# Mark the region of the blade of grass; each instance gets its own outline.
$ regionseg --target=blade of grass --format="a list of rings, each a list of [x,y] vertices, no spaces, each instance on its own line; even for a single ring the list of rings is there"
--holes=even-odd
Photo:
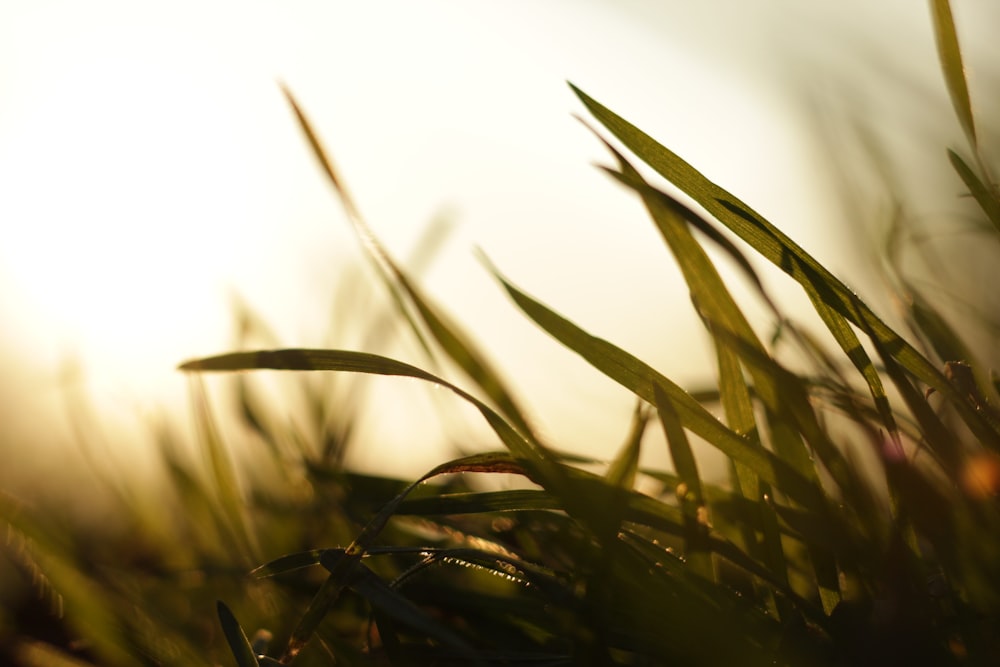
[[[612,462],[605,477],[608,483],[612,486],[629,489],[633,488],[637,471],[641,447],[641,443],[649,417],[642,403],[638,403],[635,409],[629,434],[619,453]]]
[[[372,262],[381,280],[397,307],[398,312],[408,324],[422,350],[431,361],[435,358],[431,348],[405,302],[400,286],[393,280],[388,257],[362,218],[358,209],[318,137],[311,124],[292,94],[283,84],[279,84],[282,93],[291,107],[299,124],[307,139],[309,145],[338,196],[348,218],[365,251],[366,255]]]
[[[706,543],[709,525],[708,508],[702,493],[701,481],[695,458],[678,415],[670,398],[660,387],[656,386],[654,390],[655,406],[663,428],[675,469],[681,481],[677,488],[676,494],[684,516],[684,529],[685,553],[693,572],[709,581],[716,581],[713,564]]]
[[[672,399],[684,426],[707,441],[731,458],[750,467],[763,479],[822,516],[825,512],[825,496],[816,486],[794,468],[767,450],[753,448],[744,437],[729,429],[679,386],[640,360],[608,342],[586,332],[518,289],[494,269],[494,274],[522,312],[561,343],[581,356],[598,370],[651,404],[655,404],[654,387],[658,386]]]
[[[749,553],[762,561],[785,588],[789,587],[787,574],[788,566],[784,553],[779,527],[773,506],[769,501],[773,493],[769,484],[763,482],[750,467],[732,460],[734,488],[751,503],[741,514],[740,526],[744,543]],[[714,339],[719,366],[719,384],[720,398],[729,427],[738,433],[744,434],[752,447],[763,448],[760,438],[749,389],[745,381],[736,352],[722,341]],[[772,611],[781,619],[786,614],[777,605],[782,604],[771,595],[769,600]],[[759,549],[753,529],[754,524],[760,526],[762,539]]]
[[[947,87],[957,116],[971,146],[976,150],[978,145],[974,120],[961,52],[949,0],[931,0],[933,22],[939,58]]]
[[[680,268],[697,308],[705,319],[721,323],[738,342],[740,347],[746,347],[758,355],[768,358],[768,353],[726,287],[710,259],[694,238],[683,217],[687,209],[679,208],[673,199],[650,186],[618,151],[605,142],[606,147],[613,153],[621,170],[608,172],[622,183],[639,194]],[[753,378],[755,388],[769,410],[776,451],[802,474],[814,482],[818,481],[810,456],[797,432],[787,422],[778,385],[773,374],[761,371],[759,366],[751,364],[748,369]]]
[[[259,561],[258,546],[245,514],[235,467],[218,432],[201,380],[192,376],[188,386],[194,409],[196,424],[203,448],[208,454],[210,466],[215,484],[215,491],[225,523],[238,545],[238,549],[248,565]]]
[[[237,667],[260,667],[257,659],[247,636],[232,612],[222,601],[217,601],[217,613],[225,636],[236,661]]]
[[[290,92],[282,85],[282,91],[295,113],[300,125],[307,137],[315,155],[321,164],[342,203],[350,221],[367,254],[372,260],[390,291],[397,300],[411,328],[422,343],[430,359],[434,358],[419,327],[410,315],[410,309],[403,305],[404,294],[431,334],[445,352],[494,403],[504,417],[523,433],[530,434],[531,430],[522,410],[498,372],[471,340],[454,322],[450,322],[440,310],[436,308],[402,269],[381,244],[363,217],[308,120]]]
[[[413,629],[448,646],[472,664],[482,664],[473,648],[447,625],[436,619],[390,586],[363,564],[358,564],[356,573],[351,580],[349,586],[385,614]],[[330,552],[325,552],[320,562],[332,572],[336,570],[339,561],[328,562],[323,558]]]
[[[986,185],[982,181],[962,159],[959,155],[952,150],[948,150],[948,157],[953,167],[968,188],[971,194],[987,217],[991,221],[998,232],[1000,232],[1000,194],[995,187],[991,188]]]
[[[431,497],[406,499],[397,509],[397,514],[422,516],[449,515],[535,510],[556,510],[561,509],[557,499],[547,492],[533,489],[516,489],[493,492],[470,492],[440,495]]]
[[[185,371],[232,371],[258,369],[330,371],[346,371],[417,378],[447,388],[476,407],[514,456],[530,462],[546,482],[556,488],[560,488],[560,473],[540,444],[528,441],[487,405],[458,387],[417,367],[374,354],[336,350],[289,349],[285,350],[234,353],[186,362],[179,367]],[[341,569],[330,575],[314,598],[291,637],[282,659],[286,662],[292,661],[309,640],[332,604],[338,598],[371,539],[380,531],[402,498],[396,498],[365,529],[348,550]],[[524,468],[499,463],[495,460],[477,459],[478,469],[490,471],[521,472]],[[439,467],[413,484],[407,491],[433,475],[463,471],[450,463]]]
[[[549,460],[541,445],[530,441],[516,431],[496,412],[480,400],[453,384],[415,366],[374,354],[342,350],[304,349],[286,349],[282,350],[231,353],[185,362],[178,369],[185,371],[236,371],[262,369],[312,371],[342,371],[415,378],[445,387],[477,408],[514,455],[543,466]]]
[[[102,586],[100,581],[84,572],[76,561],[75,555],[65,541],[61,529],[54,531],[48,523],[35,516],[22,503],[0,490],[0,522],[5,523],[7,544],[16,547],[3,555],[15,558],[32,574],[33,584],[39,597],[49,599],[54,616],[61,619],[88,644],[97,659],[103,664],[121,666],[133,664],[133,659],[125,650],[124,631],[115,612],[116,599],[114,593]]]
[[[926,384],[941,392],[956,404],[959,414],[979,438],[1000,449],[1000,435],[957,394],[940,371],[911,345],[889,327],[847,287],[787,236],[734,196],[711,181],[674,153],[616,114],[570,84],[573,90],[587,108],[607,129],[640,158],[685,193],[768,260],[799,282],[814,301],[825,303],[834,313],[871,332],[902,365],[909,372]]]
[[[723,323],[739,341],[740,346],[745,346],[758,355],[769,356],[726,288],[710,260],[691,235],[683,220],[700,219],[699,228],[711,227],[708,223],[665,193],[650,186],[617,150],[604,142],[618,162],[621,172],[609,172],[640,195],[679,264],[698,306],[709,319]],[[889,433],[896,437],[897,429],[887,397],[876,370],[847,321],[838,315],[822,301],[810,294],[815,309],[867,383],[876,405]],[[786,459],[798,462],[802,472],[809,466],[808,458],[797,435],[785,424],[780,406],[787,403],[777,395],[779,387],[775,385],[770,374],[757,372],[752,363],[748,368],[753,378],[755,387],[769,409],[773,438],[779,451]],[[816,434],[823,430],[813,428],[812,444],[816,445]],[[813,422],[801,409],[799,417],[806,417],[806,424]],[[835,459],[835,451],[824,448]]]

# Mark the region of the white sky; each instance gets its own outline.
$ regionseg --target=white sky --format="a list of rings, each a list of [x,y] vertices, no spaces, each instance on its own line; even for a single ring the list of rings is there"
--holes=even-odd
[[[632,400],[534,329],[510,306],[472,254],[480,246],[513,281],[589,329],[629,349],[684,383],[709,378],[701,332],[668,255],[637,204],[591,166],[607,160],[598,143],[570,114],[583,112],[564,82],[572,81],[656,137],[783,227],[836,270],[848,268],[855,248],[845,235],[830,191],[817,181],[796,94],[808,86],[825,91],[855,77],[872,53],[891,75],[903,73],[942,98],[926,4],[910,2],[845,2],[804,9],[801,2],[514,1],[473,3],[443,0],[356,2],[73,2],[0,0],[0,345],[0,395],[8,448],[35,448],[54,436],[62,411],[57,370],[69,354],[81,361],[93,402],[115,422],[161,405],[183,406],[186,383],[173,367],[182,359],[227,350],[233,330],[229,296],[235,289],[265,316],[288,346],[317,346],[337,274],[360,256],[332,193],[322,179],[275,84],[284,80],[314,122],[371,225],[396,255],[403,258],[435,215],[446,210],[458,225],[423,282],[476,335],[522,393],[544,432],[562,447],[608,453],[624,438]],[[391,403],[419,406],[381,414],[365,464],[396,472],[428,467],[441,459],[418,403],[404,387]],[[968,2],[956,11],[972,57],[985,58],[992,43],[988,22],[962,19],[991,14],[987,3]],[[942,136],[954,145],[961,137],[950,123]],[[357,311],[338,313],[341,319],[366,317]]]

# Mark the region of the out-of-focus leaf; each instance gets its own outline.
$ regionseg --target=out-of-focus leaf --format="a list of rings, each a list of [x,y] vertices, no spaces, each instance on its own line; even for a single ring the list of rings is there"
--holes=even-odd
[[[77,659],[42,641],[20,641],[16,646],[8,647],[18,667],[93,667],[93,662]]]
[[[39,598],[47,600],[60,618],[92,647],[94,653],[102,663],[116,666],[133,664],[124,646],[123,629],[118,622],[115,611],[116,598],[113,591],[102,590],[101,582],[85,573],[74,560],[74,556],[60,536],[18,501],[0,490],[0,525],[4,525],[7,545],[15,545],[9,554],[18,560],[31,575]]]
[[[257,543],[246,517],[236,472],[233,462],[219,433],[200,379],[192,377],[189,388],[195,413],[196,424],[201,442],[208,455],[218,501],[228,529],[235,540],[247,563],[259,562]]]
[[[976,363],[976,357],[958,334],[939,311],[916,290],[911,287],[907,290],[909,313],[913,321],[914,325],[925,338],[942,362],[955,361],[963,361],[969,363]]]
[[[231,611],[223,602],[217,601],[217,613],[225,636],[236,661],[237,667],[260,667],[257,659],[247,636]]]
[[[920,427],[924,440],[939,463],[946,472],[954,477],[961,466],[963,455],[961,443],[956,439],[955,435],[942,421],[928,403],[926,397],[915,388],[903,370],[895,360],[877,346],[882,357],[887,372]],[[901,443],[889,440],[884,442],[879,453],[882,460],[891,465],[905,458]]]
[[[940,62],[950,96],[959,121],[972,147],[977,147],[976,130],[961,52],[949,0],[932,0],[933,21]]]

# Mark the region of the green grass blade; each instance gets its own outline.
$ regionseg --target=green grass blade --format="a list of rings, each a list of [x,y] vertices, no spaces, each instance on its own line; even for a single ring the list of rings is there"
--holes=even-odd
[[[383,613],[388,615],[395,620],[424,635],[448,646],[473,664],[481,664],[473,648],[447,625],[432,616],[395,590],[364,565],[359,565],[357,573],[352,579],[349,585]],[[328,564],[324,560],[322,564],[332,571],[336,569],[336,562]]]
[[[56,613],[88,646],[100,663],[118,667],[134,664],[134,658],[128,654],[124,635],[127,631],[116,612],[119,601],[114,591],[82,570],[59,527],[53,530],[49,523],[32,514],[17,500],[0,490],[0,524],[4,529],[6,544],[17,548],[2,553],[3,558],[15,558],[32,576],[32,582],[39,599],[47,599]]]
[[[595,368],[651,404],[655,404],[654,387],[658,385],[672,400],[684,426],[710,443],[731,458],[748,466],[762,478],[806,506],[822,512],[825,505],[825,498],[816,486],[793,468],[766,450],[752,447],[744,437],[730,430],[680,387],[640,360],[608,342],[591,335],[519,290],[496,272],[497,278],[520,309],[541,328],[589,362]]]
[[[249,640],[247,636],[231,611],[223,602],[217,601],[217,613],[225,636],[236,661],[237,667],[259,667],[259,663],[254,653]]]
[[[416,378],[445,387],[476,407],[515,457],[527,461],[546,483],[556,490],[560,488],[561,472],[540,444],[527,440],[498,414],[483,402],[456,386],[415,366],[374,354],[339,350],[289,349],[233,353],[186,362],[179,367],[185,371],[232,371],[262,369],[314,371],[343,371]],[[333,603],[339,596],[372,538],[379,532],[402,498],[398,497],[375,518],[348,549],[340,569],[328,577],[306,611],[289,641],[283,659],[293,660],[309,640]],[[476,471],[499,472],[523,472],[523,468],[508,458],[502,460],[494,454],[467,458],[464,463],[450,462],[436,468],[409,487],[402,497],[418,484],[434,475],[450,472]]]
[[[625,159],[607,143],[606,146],[613,152],[622,172],[609,172],[620,181],[638,193],[681,269],[699,313],[705,320],[721,324],[738,343],[739,348],[745,348],[762,357],[769,358],[768,353],[731,295],[705,251],[694,238],[683,217],[687,209],[681,207],[669,196],[651,187]],[[769,410],[777,452],[804,476],[818,483],[811,459],[800,437],[791,424],[786,423],[786,414],[782,407],[781,387],[773,373],[755,364],[749,364],[748,369],[753,378],[755,388]]]
[[[959,155],[952,150],[948,150],[948,157],[953,167],[968,188],[971,194],[987,217],[993,224],[1000,233],[1000,194],[995,187],[988,187],[962,159]]]
[[[960,123],[971,145],[975,150],[978,145],[974,120],[961,52],[949,0],[931,0],[934,29],[940,62],[950,97]]]
[[[189,385],[199,435],[203,448],[208,454],[210,467],[215,485],[215,494],[226,528],[236,543],[237,548],[247,564],[259,562],[257,543],[247,518],[234,464],[219,433],[200,378],[191,378]]]
[[[782,543],[780,529],[771,499],[773,495],[770,485],[762,481],[752,469],[741,463],[731,461],[733,489],[748,502],[739,504],[734,517],[742,542],[749,554],[762,562],[784,590],[789,589],[788,566]],[[730,346],[714,338],[719,368],[719,398],[729,427],[746,437],[751,446],[762,448],[749,388],[744,378],[738,356]],[[769,609],[780,620],[786,616],[785,597],[778,597],[755,581],[755,587],[765,599]],[[719,516],[719,503],[712,503],[713,515]],[[756,535],[758,529],[761,535],[759,544]]]
[[[665,434],[675,470],[680,482],[677,494],[683,503],[694,503],[694,509],[702,507],[705,501],[702,489],[701,480],[695,458],[678,415],[670,397],[658,385],[654,389],[655,406]]]
[[[671,399],[660,387],[656,386],[654,390],[655,404],[666,438],[675,469],[680,479],[676,492],[684,517],[684,548],[689,564],[694,572],[709,581],[716,581],[712,560],[706,544],[709,526],[708,507],[702,492],[701,480],[694,455]]]
[[[687,210],[677,206],[675,200],[648,185],[620,153],[608,146],[615,156],[622,171],[611,173],[639,194],[679,265],[700,313],[712,331],[720,324],[725,330],[726,338],[715,337],[717,344],[730,345],[742,356],[753,379],[755,388],[767,407],[775,449],[784,460],[792,462],[799,472],[818,485],[818,478],[799,431],[804,435],[838,482],[843,485],[847,482],[846,465],[838,451],[818,423],[801,384],[796,378],[773,361],[726,287],[710,259],[694,238],[683,217]]]
[[[964,456],[961,443],[955,437],[954,432],[945,425],[927,401],[927,397],[917,390],[895,360],[881,348],[877,348],[880,352],[887,372],[919,426],[924,440],[938,463],[952,479],[958,479]],[[894,465],[905,457],[901,444],[897,441],[888,441],[883,444],[883,451],[879,452],[885,464]]]
[[[434,358],[421,330],[413,319],[408,308],[403,303],[404,296],[416,311],[429,332],[445,352],[485,393],[510,422],[524,433],[531,433],[528,421],[500,374],[455,322],[450,322],[444,315],[416,285],[382,245],[363,217],[308,120],[290,92],[282,86],[282,91],[291,106],[313,150],[341,201],[364,250],[376,266],[383,280],[430,359]]]
[[[282,84],[281,90],[292,109],[309,145],[334,189],[354,230],[358,237],[367,256],[372,262],[381,280],[397,308],[398,312],[406,321],[428,359],[434,360],[434,354],[422,331],[413,318],[413,314],[407,306],[400,286],[392,278],[391,261],[365,222],[349,191],[319,139],[312,125],[290,91]]]
[[[396,277],[410,299],[431,334],[446,353],[491,400],[501,414],[523,433],[530,434],[532,430],[522,409],[498,371],[457,324],[451,321],[437,308],[422,293],[402,271],[396,268]]]
[[[711,181],[678,156],[633,125],[571,85],[574,91],[591,113],[615,136],[639,157],[680,189],[768,260],[801,284],[811,299],[823,302],[837,314],[869,332],[882,343],[907,371],[929,386],[948,397],[964,420],[978,437],[1000,448],[1000,434],[957,393],[940,370],[909,343],[889,327],[845,285],[788,237],[737,198]]]
[[[625,159],[619,152],[605,142],[619,163],[622,172],[614,176],[639,193],[677,260],[699,306],[708,318],[725,324],[742,343],[759,354],[766,354],[765,349],[748,324],[708,257],[696,242],[682,221],[699,219],[699,230],[712,226],[666,194],[651,187]],[[810,296],[819,315],[867,383],[888,431],[894,435],[897,429],[888,400],[875,368],[847,321],[810,291]],[[750,366],[755,386],[773,415],[780,418],[774,384],[769,376],[758,373]],[[790,460],[802,461],[803,453],[797,437],[790,432],[778,439],[783,448],[782,454]],[[788,431],[783,425],[778,425],[778,432]]]
[[[323,551],[322,549],[311,550],[282,556],[256,568],[251,573],[251,575],[260,578],[265,578],[275,576],[300,569],[313,566],[319,563],[319,559]]]
[[[898,437],[898,427],[887,395],[877,370],[848,321],[821,299],[810,294],[812,305],[845,354],[864,379],[886,431],[894,438]]]
[[[412,365],[375,354],[343,350],[307,349],[285,349],[281,350],[230,353],[186,362],[180,365],[179,369],[185,371],[237,371],[261,369],[311,371],[341,371],[415,378],[445,387],[476,407],[515,456],[543,465],[548,457],[539,444],[531,442],[515,430],[495,411],[477,398],[453,384],[431,373]]]
[[[492,492],[469,492],[440,495],[422,498],[409,498],[399,505],[396,511],[397,515],[414,515],[419,516],[452,515],[535,510],[559,510],[561,506],[556,498],[548,492],[530,489],[517,489]]]
[[[639,458],[641,450],[641,443],[648,420],[648,414],[641,402],[635,409],[629,434],[619,453],[612,462],[606,474],[606,480],[612,486],[629,489],[633,488],[638,467]]]
[[[960,335],[955,331],[941,313],[917,291],[912,288],[908,290],[909,312],[915,328],[922,334],[944,364],[950,361],[962,361],[978,366],[976,358]]]

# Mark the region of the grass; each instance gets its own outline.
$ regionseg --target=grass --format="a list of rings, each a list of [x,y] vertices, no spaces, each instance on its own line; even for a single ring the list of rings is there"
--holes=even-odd
[[[906,323],[894,329],[840,280],[761,215],[615,112],[573,87],[611,158],[607,176],[639,198],[688,284],[695,310],[715,346],[718,382],[714,390],[692,394],[628,352],[592,335],[529,295],[484,258],[484,265],[526,318],[636,396],[637,408],[621,449],[606,466],[543,443],[500,372],[373,236],[304,112],[285,91],[303,131],[357,233],[395,313],[424,350],[426,369],[369,351],[338,349],[261,349],[188,361],[204,467],[184,458],[166,430],[159,448],[170,482],[156,500],[122,489],[123,526],[98,535],[0,495],[0,514],[9,526],[9,566],[29,577],[40,597],[22,596],[3,620],[5,661],[22,665],[157,664],[718,665],[992,664],[1000,648],[1000,408],[996,378],[964,337],[965,322],[954,323],[898,275]],[[343,467],[343,453],[354,443],[352,390],[343,386],[365,375],[400,376],[442,388],[473,408],[496,434],[499,450],[448,460],[413,482],[359,474]],[[972,158],[950,149],[947,156],[997,242],[1000,200],[980,144],[949,2],[932,2],[942,70]],[[297,371],[298,421],[284,419],[245,374],[236,376],[236,411],[257,447],[249,462],[235,463],[200,386],[201,374],[266,369]],[[751,325],[714,265],[719,253],[736,263],[805,361],[802,369],[788,367]],[[790,320],[769,296],[747,253],[772,263],[803,289],[835,346],[828,348]],[[730,460],[727,483],[709,484],[699,471],[692,436],[719,450]],[[640,469],[640,453],[652,428],[663,429],[673,470]],[[493,491],[475,481],[483,475],[525,480]],[[875,469],[862,470],[846,440],[864,445]],[[666,181],[663,186],[644,176],[638,163]],[[334,387],[308,382],[317,373]]]

